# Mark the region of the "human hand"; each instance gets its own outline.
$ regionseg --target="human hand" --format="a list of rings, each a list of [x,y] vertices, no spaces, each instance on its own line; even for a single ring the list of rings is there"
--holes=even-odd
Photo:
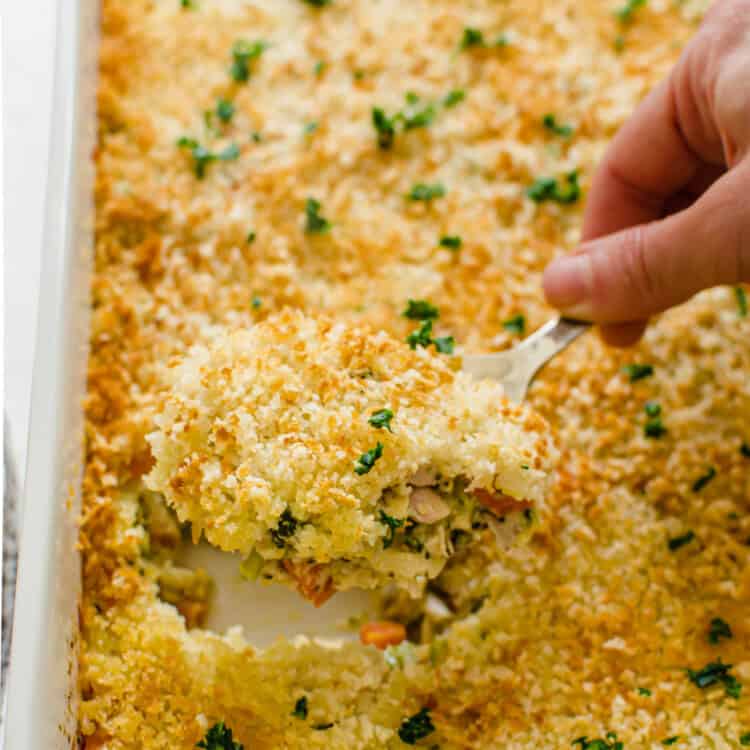
[[[572,255],[554,260],[545,271],[543,283],[547,300],[569,316],[601,323],[604,340],[614,345],[630,345],[640,338],[649,316],[682,302],[699,291],[712,286],[750,280],[750,0],[718,0],[667,79],[651,92],[613,139],[593,179],[584,218],[581,246]]]

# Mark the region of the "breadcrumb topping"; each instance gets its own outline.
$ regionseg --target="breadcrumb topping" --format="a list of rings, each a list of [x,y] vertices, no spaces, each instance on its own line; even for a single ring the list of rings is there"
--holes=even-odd
[[[382,620],[402,622],[410,639],[387,649],[351,642],[336,648],[302,639],[256,651],[238,631],[218,635],[199,626],[206,581],[168,573],[179,531],[142,485],[154,462],[146,439],[167,393],[163,366],[196,345],[208,347],[221,330],[247,328],[286,307],[384,331],[402,341],[420,325],[402,315],[409,299],[429,300],[439,310],[430,337],[454,337],[457,353],[503,350],[552,316],[539,291],[539,272],[552,257],[574,248],[589,179],[607,141],[649,89],[665,74],[696,27],[706,2],[648,0],[623,19],[617,2],[449,0],[333,0],[329,4],[289,0],[103,0],[96,199],[96,239],[87,415],[87,459],[80,541],[83,557],[80,732],[85,749],[190,749],[221,721],[246,748],[400,748],[403,736],[443,748],[570,748],[579,737],[649,750],[678,735],[677,747],[723,750],[736,747],[750,727],[750,465],[742,446],[750,445],[750,319],[740,316],[733,290],[716,289],[657,319],[637,349],[615,354],[589,335],[544,370],[529,393],[530,406],[547,419],[563,452],[543,528],[527,544],[501,550],[489,540],[452,557],[434,585],[417,601],[384,598]],[[235,80],[233,45],[265,41],[262,53],[247,58],[248,80]],[[720,662],[728,681],[699,686],[688,676]],[[726,621],[733,637],[710,642],[713,619]],[[433,186],[429,201],[406,198],[418,184]],[[395,130],[390,147],[387,123],[373,124],[373,107],[380,108]],[[634,381],[624,367],[650,364],[653,372]],[[235,107],[227,123],[216,114],[219,98]],[[573,133],[562,135],[544,124],[549,114]],[[464,45],[465,29],[481,32],[481,41]],[[307,719],[292,714],[305,696]],[[320,204],[310,219],[307,199]],[[662,430],[644,426],[660,418]]]

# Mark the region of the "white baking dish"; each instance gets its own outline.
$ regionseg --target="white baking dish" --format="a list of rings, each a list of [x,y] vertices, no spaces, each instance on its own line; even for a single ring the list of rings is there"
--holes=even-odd
[[[76,543],[83,438],[82,405],[86,360],[91,221],[91,155],[95,131],[93,99],[96,79],[97,0],[59,0],[52,126],[42,254],[38,328],[33,381],[27,469],[21,519],[19,561],[4,733],[6,750],[48,750],[71,747],[75,743],[77,605],[80,588],[80,564]]]
[[[99,0],[60,0],[58,14],[56,72],[43,251],[38,333],[32,393],[32,414],[21,533],[19,569],[5,728],[6,750],[49,750],[69,747],[75,742],[77,686],[77,608],[80,591],[80,559],[76,548],[83,455],[82,401],[85,387],[92,246],[92,152],[95,142],[95,98]],[[249,642],[261,647],[280,636],[357,637],[341,628],[348,616],[369,610],[370,596],[364,592],[341,592],[319,610],[285,587],[249,583],[239,578],[238,559],[204,545],[189,546],[179,555],[178,562],[207,569],[216,583],[208,626],[220,632],[240,623]]]

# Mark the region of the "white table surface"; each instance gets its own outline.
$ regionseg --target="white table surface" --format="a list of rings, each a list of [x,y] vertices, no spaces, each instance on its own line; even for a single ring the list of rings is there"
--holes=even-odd
[[[5,98],[3,123],[5,168],[3,176],[5,213],[4,301],[5,309],[5,408],[9,419],[11,447],[19,478],[23,481],[30,402],[32,362],[35,342],[43,210],[49,137],[55,31],[55,0],[0,0],[0,13],[3,19],[4,89]]]

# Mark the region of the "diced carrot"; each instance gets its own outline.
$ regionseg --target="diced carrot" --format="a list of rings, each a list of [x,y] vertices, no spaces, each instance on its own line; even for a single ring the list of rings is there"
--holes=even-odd
[[[296,582],[299,593],[317,607],[325,603],[336,591],[332,581],[326,571],[326,566],[307,563],[295,563],[290,560],[283,560],[283,567]]]
[[[382,650],[391,645],[397,645],[406,639],[406,631],[404,626],[400,623],[389,621],[374,621],[362,625],[360,629],[360,641],[366,645],[373,645]]]
[[[532,502],[524,500],[518,500],[501,492],[490,492],[484,489],[479,488],[474,490],[473,492],[480,504],[487,508],[496,515],[501,517],[513,512],[524,510],[532,507]]]

